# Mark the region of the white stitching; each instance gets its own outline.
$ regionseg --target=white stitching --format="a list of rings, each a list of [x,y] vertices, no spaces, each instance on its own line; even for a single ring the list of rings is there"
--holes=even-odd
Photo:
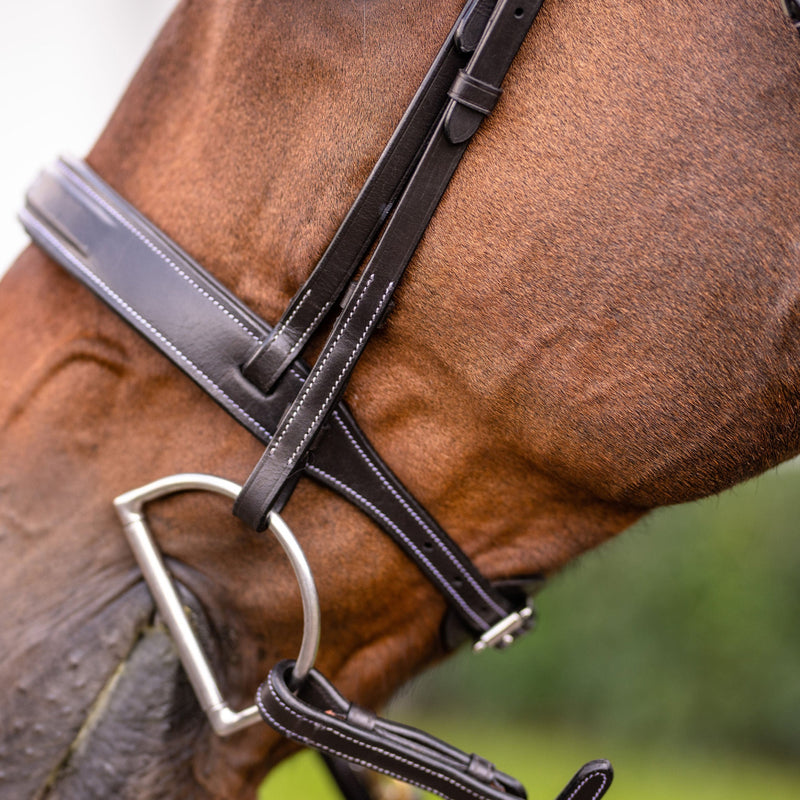
[[[297,352],[304,344],[306,340],[306,336],[315,329],[318,322],[327,311],[332,304],[329,303],[321,309],[314,319],[309,324],[299,339],[294,342],[284,358],[282,359],[282,363],[291,363],[294,359]],[[276,342],[277,335],[271,337],[268,341],[267,345],[259,356],[260,357],[271,350]],[[280,376],[280,367],[275,370],[276,375],[272,376],[272,382],[277,381]],[[290,341],[292,337],[287,337]]]
[[[333,747],[316,742],[303,735],[289,730],[279,723],[267,710],[261,696],[261,692],[257,692],[257,703],[263,715],[269,719],[272,725],[286,736],[299,740],[315,748],[324,749],[347,760],[372,768],[376,768],[402,781],[416,785],[426,790],[453,799],[444,794],[415,780],[411,780],[406,777],[395,774],[376,765],[337,751]],[[326,727],[327,731],[341,739],[388,757],[396,761],[409,765],[440,779],[469,794],[481,800],[485,798],[485,794],[479,794],[455,779],[442,773],[406,759],[399,755],[363,741],[356,740],[332,727]],[[306,720],[315,725],[319,724],[310,715],[302,715],[287,705],[278,695],[274,688],[272,673],[268,673],[267,681],[273,689],[271,696],[291,715],[300,721]]]
[[[164,343],[204,381],[211,385],[227,403],[238,411],[246,419],[269,438],[270,433],[238,404],[207,375],[184,354],[165,336],[147,320],[129,305],[94,273],[70,252],[36,219],[30,217],[26,219],[26,225],[36,228],[41,235],[69,261],[82,272],[101,290],[132,317],[142,324]]]
[[[318,467],[312,465],[307,467],[307,471],[317,474],[339,486],[342,490],[356,498],[362,503],[369,508],[397,533],[416,554],[420,561],[426,564],[432,573],[439,577],[441,588],[444,588],[468,616],[472,618],[480,630],[485,630],[489,627],[486,622],[478,616],[472,608],[456,593],[449,583],[427,557],[402,530],[398,525],[372,503],[351,487]]]
[[[308,335],[314,330],[319,321],[329,309],[333,303],[326,303],[319,311],[303,332],[300,337],[289,350],[288,355],[293,360],[296,352],[303,344],[307,339]]]
[[[573,791],[566,800],[573,800],[586,783],[594,779],[599,776],[601,778],[602,782],[593,796],[590,800],[598,800],[602,795],[607,783],[607,777],[605,773],[594,773],[584,778],[578,786]]]
[[[345,332],[348,325],[363,299],[375,276],[372,274],[361,289],[359,296],[349,314],[329,348],[321,363],[316,364],[309,378],[305,380],[302,392],[295,402],[295,407],[281,432],[271,444],[269,452],[273,454],[300,411],[311,389],[318,378],[325,364],[333,353],[336,345]],[[308,437],[308,431],[303,440]],[[387,292],[393,287],[390,286]]]
[[[295,408],[281,433],[273,442],[270,449],[270,454],[274,453],[275,450],[292,424],[300,410],[313,384],[317,379],[322,368],[332,354],[335,346],[345,331],[347,326],[355,313],[367,290],[375,277],[372,274],[368,280],[362,288],[358,299],[351,310],[349,315],[340,329],[336,338],[333,342],[323,360],[319,365],[315,365],[314,374],[308,376],[311,380],[306,379],[301,393],[296,402]]]
[[[315,416],[291,457],[286,461],[290,465],[301,451],[306,441],[311,434],[315,425],[326,410],[330,401],[338,389],[365,338],[369,335],[370,329],[375,320],[381,312],[384,301],[393,289],[393,284],[390,284],[381,298],[378,305],[359,339],[353,347],[348,358]]]
[[[270,439],[272,435],[237,404],[212,380],[150,323],[134,310],[89,269],[78,260],[55,239],[46,228],[33,218],[25,221],[34,227],[60,252],[116,303],[156,335],[168,346],[190,367],[208,383],[218,391],[220,395],[263,433]],[[309,470],[323,476],[338,485],[343,490],[358,498],[378,515],[403,538],[416,553],[420,559],[428,564],[432,572],[438,575],[444,586],[450,587],[442,576],[423,554],[403,532],[397,524],[352,488],[317,467],[310,467]],[[482,627],[486,625],[457,595],[452,595],[456,602]],[[298,377],[302,377],[301,373],[291,370]]]
[[[398,524],[376,506],[351,487],[318,467],[309,464],[306,469],[319,475],[334,483],[368,507],[390,527],[411,547],[421,560],[428,564],[432,572],[438,576],[443,586],[468,615],[474,620],[482,631],[488,629],[486,621],[480,618],[473,610],[458,594],[454,594],[451,585],[405,533]],[[410,515],[440,546],[456,567],[463,569],[441,542],[436,534],[402,497],[386,478],[381,474],[368,454],[363,450],[347,428],[338,411],[334,411],[333,415],[351,442],[362,459],[383,484],[396,498]],[[296,377],[303,380],[304,376],[294,368],[289,371]],[[464,572],[466,578],[472,583],[471,576]],[[482,594],[480,586],[475,586],[476,590]],[[505,609],[500,609],[501,613],[506,616]]]
[[[331,746],[312,741],[310,738],[288,729],[275,719],[264,706],[263,701],[258,697],[257,703],[263,716],[271,726],[285,737],[302,743],[309,747],[330,753],[352,763],[371,769],[375,769],[376,765],[366,760],[342,753]],[[382,767],[381,772],[393,778],[416,786],[433,794],[441,794],[420,781],[414,780],[401,776],[397,773]]]
[[[293,360],[296,352],[303,344],[306,340],[309,333],[315,329],[318,322],[330,308],[333,304],[327,301],[323,306],[300,334],[299,338],[295,340],[288,351],[284,361]],[[300,302],[296,305],[292,312],[286,320],[280,323],[269,339],[266,346],[262,352],[262,356],[270,352],[274,347],[277,341],[283,334],[286,329],[290,324],[302,305],[312,292],[309,289],[301,298]],[[293,337],[289,335],[287,338],[292,341]]]
[[[376,475],[387,490],[393,495],[416,522],[427,532],[430,537],[436,541],[442,551],[470,584],[473,588],[495,612],[499,613],[502,617],[506,617],[508,612],[493,600],[474,579],[472,575],[461,565],[447,547],[445,547],[438,536],[410,506],[379,470],[358,443],[345,425],[338,411],[334,411],[333,415],[336,419],[340,427],[372,471]]]
[[[168,346],[190,367],[208,383],[216,389],[222,397],[270,439],[271,434],[237,404],[212,380],[150,323],[134,310],[114,292],[94,273],[77,259],[52,236],[49,231],[35,219],[29,218],[25,223],[33,227],[72,263],[117,304],[155,334]],[[398,525],[365,498],[346,484],[318,468],[309,467],[309,471],[315,472],[340,486],[343,490],[358,498],[378,515],[404,539],[417,554],[419,558],[428,564],[432,572],[438,575],[444,586],[450,587],[438,571],[404,533]],[[482,628],[486,625],[457,595],[452,595],[456,601]],[[292,373],[297,377],[302,378],[302,374],[293,369]],[[338,422],[343,425],[341,418],[337,415]],[[362,458],[365,454],[361,450]]]
[[[73,183],[78,183],[83,191],[92,198],[140,240],[153,252],[172,268],[175,272],[246,332],[250,336],[260,342],[262,337],[251,329],[215,298],[207,292],[187,274],[152,242],[148,239],[146,235],[136,227],[103,198],[98,194],[77,174],[69,170],[68,178],[74,178]]]
[[[25,223],[34,228],[69,261],[86,276],[119,306],[153,333],[184,361],[193,371],[218,392],[220,396],[268,438],[272,435],[240,406],[157,329],[129,305],[94,273],[70,252],[36,219],[29,217]],[[360,500],[364,505],[368,506],[404,539],[417,554],[420,559],[429,565],[432,572],[437,575],[456,601],[477,623],[480,628],[484,628],[485,624],[459,596],[452,593],[449,585],[438,571],[406,535],[396,523],[351,487],[319,468],[309,467],[309,471],[319,474],[338,485],[343,490]],[[304,377],[293,368],[292,373],[299,378]],[[342,420],[337,413],[337,419],[342,426]],[[364,458],[363,449],[358,448]],[[373,465],[368,461],[373,470]]]
[[[276,329],[273,333],[271,341],[268,344],[265,353],[272,345],[272,341],[283,333],[285,329],[291,322],[305,302],[307,298],[311,295],[311,290],[305,292],[289,316],[285,321],[280,322]]]

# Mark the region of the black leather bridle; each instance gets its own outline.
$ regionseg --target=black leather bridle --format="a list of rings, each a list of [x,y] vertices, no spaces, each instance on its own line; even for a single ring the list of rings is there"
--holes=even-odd
[[[506,646],[533,624],[533,610],[526,597],[537,578],[527,576],[499,583],[490,583],[380,459],[340,398],[359,356],[391,308],[391,298],[471,138],[500,97],[501,83],[541,6],[543,0],[469,0],[357,198],[320,261],[272,329],[82,163],[63,160],[42,174],[32,186],[20,218],[34,241],[97,294],[267,446],[265,452],[235,502],[234,513],[256,530],[263,530],[286,503],[301,474],[321,482],[361,508],[408,554],[445,598],[451,610],[441,628],[447,649],[469,634],[476,650]],[[281,734],[325,753],[341,788],[351,800],[369,797],[359,777],[342,762],[371,767],[454,800],[525,798],[524,787],[480,757],[467,755],[422,732],[384,720],[346,700],[313,668],[298,685],[292,679],[293,662],[280,662],[257,692],[261,716]],[[599,761],[586,764],[561,794],[558,800],[595,800],[604,794],[612,778],[610,763]],[[313,368],[299,360],[306,343],[338,305],[341,309]],[[352,277],[371,251],[357,281]]]

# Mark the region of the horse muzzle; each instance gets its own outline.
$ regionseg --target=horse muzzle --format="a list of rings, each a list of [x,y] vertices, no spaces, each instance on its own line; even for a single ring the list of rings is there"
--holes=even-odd
[[[162,796],[159,786],[181,784],[181,771],[191,783],[191,757],[198,737],[205,729],[201,711],[180,664],[179,654],[164,624],[157,617],[147,588],[138,580],[75,624],[73,614],[65,615],[65,624],[56,631],[46,629],[37,642],[29,630],[18,635],[25,643],[0,665],[0,680],[14,681],[14,690],[6,695],[8,706],[0,710],[0,798],[89,798]],[[189,593],[181,590],[181,599],[199,630],[206,628],[201,607]]]

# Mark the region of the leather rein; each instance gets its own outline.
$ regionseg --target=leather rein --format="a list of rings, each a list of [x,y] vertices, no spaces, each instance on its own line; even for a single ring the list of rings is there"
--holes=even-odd
[[[165,478],[116,498],[115,504],[129,540],[159,608],[177,644],[187,674],[216,734],[227,735],[262,719],[286,737],[323,752],[344,795],[352,800],[370,798],[357,768],[369,767],[453,800],[526,798],[524,787],[483,758],[464,753],[419,730],[390,722],[345,700],[314,667],[321,620],[313,577],[299,545],[279,515],[302,474],[324,484],[360,508],[410,557],[445,598],[450,609],[441,627],[447,650],[469,637],[475,650],[506,647],[533,625],[534,613],[528,596],[540,581],[536,576],[490,583],[377,455],[341,398],[357,360],[391,308],[391,298],[469,142],[499,98],[502,81],[544,0],[468,0],[402,119],[323,256],[273,329],[80,161],[61,160],[43,172],[29,190],[20,218],[34,242],[88,287],[191,378],[267,447],[243,488],[217,477],[191,474]],[[236,713],[227,706],[147,526],[144,506],[158,496],[197,488],[221,493],[234,501],[234,513],[258,532],[270,528],[288,555],[300,585],[304,612],[304,636],[298,659],[277,664],[257,692],[257,705]],[[581,768],[557,800],[598,800],[609,787],[613,773],[608,761],[593,761]],[[340,310],[321,352],[311,368],[300,357],[309,340],[339,304]],[[371,252],[356,281],[353,276]]]

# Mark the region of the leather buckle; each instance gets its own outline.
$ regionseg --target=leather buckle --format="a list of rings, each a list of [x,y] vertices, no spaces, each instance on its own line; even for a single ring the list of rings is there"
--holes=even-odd
[[[485,651],[489,648],[504,649],[514,643],[518,637],[527,632],[532,628],[535,622],[534,607],[529,604],[517,611],[513,612],[490,628],[473,644],[473,652],[478,653]]]

